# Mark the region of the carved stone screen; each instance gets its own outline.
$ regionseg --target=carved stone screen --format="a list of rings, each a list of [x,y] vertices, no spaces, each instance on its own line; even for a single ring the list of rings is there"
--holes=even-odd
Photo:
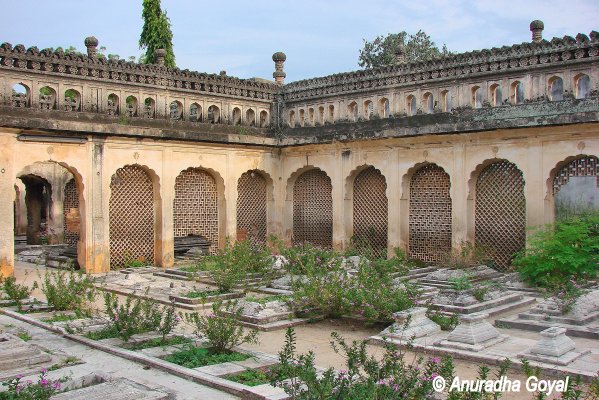
[[[572,161],[561,168],[556,174],[553,180],[553,189],[556,218],[561,218],[569,215],[581,213],[590,210],[599,210],[599,158],[592,156],[578,158]]]
[[[293,244],[299,244],[308,242],[314,245],[328,248],[332,247],[332,228],[333,224],[332,211],[332,186],[331,181],[324,171],[315,169],[306,172],[297,178],[293,190]]]
[[[423,167],[413,174],[410,183],[409,218],[409,256],[423,261],[432,262],[443,261],[451,251],[452,219],[452,207],[450,195],[450,179],[448,174],[440,167],[434,164],[430,164]]]
[[[73,178],[66,183],[64,191],[63,209],[64,223],[64,243],[71,245],[76,245],[79,239],[80,225],[79,202],[77,186]]]
[[[249,171],[242,174],[238,181],[237,216],[237,228],[238,234],[245,234],[246,238],[252,241],[263,243],[266,241],[267,227],[267,184],[265,178],[256,171]]]
[[[506,270],[510,267],[512,259],[515,253],[524,248],[525,244],[526,214],[526,209],[524,193],[524,181],[521,171],[513,164],[507,161],[499,161],[484,168],[477,179],[476,188],[475,213],[475,240],[477,245],[481,245],[485,251],[495,263],[497,268]]]
[[[377,256],[383,255],[387,247],[388,219],[388,202],[386,194],[386,184],[385,177],[377,170],[373,167],[369,167],[358,174],[354,181],[353,192],[353,234],[358,246],[365,244],[369,245]]]
[[[210,252],[214,253],[218,249],[219,231],[218,200],[216,181],[208,172],[195,168],[190,168],[180,173],[176,179],[175,188],[175,195],[173,208],[174,218],[174,237],[180,237],[187,236],[191,234],[202,236],[211,242]]]
[[[150,264],[154,264],[154,243],[155,239],[154,226],[155,222],[153,189],[153,185],[150,177],[142,168],[135,166],[126,166],[117,170],[111,179],[111,194],[109,208],[110,253],[111,267],[121,267],[129,260],[139,260]]]

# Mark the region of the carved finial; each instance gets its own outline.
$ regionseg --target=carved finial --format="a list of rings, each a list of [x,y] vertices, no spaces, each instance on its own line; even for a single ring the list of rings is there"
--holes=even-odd
[[[538,43],[542,41],[542,34],[544,27],[544,23],[540,20],[535,20],[530,23],[530,30],[532,33],[532,42],[534,43]]]
[[[406,62],[405,51],[405,47],[403,42],[400,42],[396,49],[395,50],[395,64],[403,64]]]
[[[164,66],[165,64],[165,60],[166,50],[164,49],[156,49],[154,53],[155,57],[155,63],[160,66]]]
[[[277,52],[273,54],[272,59],[275,63],[275,72],[273,72],[273,77],[278,85],[283,85],[286,74],[283,69],[284,69],[284,62],[286,61],[286,57],[285,53],[281,52]]]
[[[89,58],[94,58],[96,57],[97,49],[99,42],[97,38],[93,36],[86,37],[84,43],[87,49],[87,53]]]

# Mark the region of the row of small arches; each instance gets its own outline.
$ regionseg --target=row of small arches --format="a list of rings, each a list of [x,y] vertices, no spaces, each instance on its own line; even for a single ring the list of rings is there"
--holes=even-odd
[[[191,103],[186,119],[192,122],[202,122],[215,123],[229,122],[234,125],[243,125],[263,127],[267,127],[269,120],[268,112],[263,110],[257,115],[255,110],[249,108],[243,115],[239,107],[233,107],[230,117],[223,117],[221,110],[216,104],[208,106],[206,118],[204,116],[202,106],[197,103]],[[107,96],[106,111],[107,115],[124,115],[130,117],[156,118],[156,101],[150,97],[145,98],[141,106],[137,98],[131,95],[126,98],[124,109],[121,109],[119,98],[116,94],[112,93]],[[29,87],[19,82],[12,87],[12,101],[14,107],[31,107]],[[56,110],[58,106],[56,91],[48,85],[39,90],[39,109]],[[82,111],[81,95],[77,90],[69,89],[64,92],[63,111]],[[169,110],[168,117],[172,120],[185,120],[184,107],[180,101],[175,100],[169,103]]]
[[[509,87],[509,97],[505,99],[501,85],[494,83],[489,88],[488,98],[485,98],[484,90],[479,86],[472,86],[471,91],[470,107],[478,109],[487,105],[495,107],[505,104],[519,105],[524,104],[526,100],[524,83],[520,81],[513,81]],[[440,93],[440,101],[436,100],[431,92],[424,92],[419,106],[417,97],[409,94],[406,98],[405,115],[411,116],[421,113],[448,112],[452,111],[452,94],[450,90],[445,90]],[[335,106],[329,105],[327,109],[323,106],[316,108],[308,108],[307,113],[302,109],[290,111],[288,117],[289,126],[316,126],[335,122]],[[354,122],[361,120],[369,120],[375,118],[387,118],[391,115],[390,104],[388,98],[380,98],[376,105],[370,100],[366,100],[362,106],[362,113],[359,112],[359,104],[355,101],[351,101],[347,106],[347,120]],[[585,74],[580,74],[575,77],[571,96],[577,99],[583,99],[589,97],[591,93],[591,84],[590,77]],[[551,101],[560,101],[566,99],[567,93],[564,89],[563,77],[553,76],[548,80],[548,87],[547,98]]]

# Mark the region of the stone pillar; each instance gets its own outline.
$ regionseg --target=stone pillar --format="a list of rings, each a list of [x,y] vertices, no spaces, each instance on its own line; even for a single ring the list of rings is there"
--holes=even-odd
[[[542,33],[544,29],[544,23],[540,20],[535,20],[530,23],[530,30],[532,33],[532,42],[534,43],[538,43],[542,41]]]
[[[171,150],[167,149],[164,153],[163,161],[161,185],[161,194],[162,204],[161,221],[162,225],[160,229],[162,236],[158,243],[161,247],[161,258],[160,263],[163,268],[171,268],[174,264],[174,221],[173,208],[175,192],[174,190],[176,175],[167,166],[172,164],[173,155]]]
[[[3,132],[0,132],[0,275],[5,277],[13,275],[14,271],[14,236],[13,203],[15,195],[14,184],[16,179],[12,159],[14,152],[12,148],[12,134]]]
[[[528,145],[527,168],[522,170],[524,176],[525,186],[524,190],[526,201],[526,223],[527,227],[537,227],[544,224],[544,210],[542,206],[545,201],[545,194],[546,190],[545,179],[543,168],[542,158],[543,147],[541,141],[536,138],[529,138]],[[534,234],[534,231],[527,230],[527,239],[530,234]]]
[[[451,176],[452,217],[452,249],[460,250],[463,244],[467,239],[467,227],[469,218],[467,202],[468,192],[468,173],[465,169],[465,147],[464,143],[458,143],[454,146],[453,169]]]
[[[90,36],[85,39],[84,43],[87,49],[87,54],[89,58],[96,58],[97,48],[97,47],[99,43],[98,39],[93,36]]]
[[[332,186],[332,213],[333,219],[332,236],[332,249],[339,250],[343,249],[345,242],[350,239],[346,237],[344,219],[345,212],[344,191],[345,182],[344,179],[345,175],[346,177],[343,159],[340,152],[343,150],[336,149],[336,168],[332,171],[326,171],[331,180]]]
[[[273,54],[272,59],[275,63],[275,72],[273,72],[273,77],[277,85],[283,85],[286,74],[284,71],[284,62],[286,61],[286,57],[285,53],[281,52],[277,52]]]
[[[16,230],[15,235],[26,235],[27,225],[27,210],[25,202],[25,197],[26,191],[25,186],[20,179],[16,179],[15,184],[19,192],[19,196],[15,198],[16,205],[15,224]]]
[[[78,254],[86,254],[85,261],[79,260],[80,265],[85,265],[85,269],[87,273],[95,273],[108,272],[110,268],[109,224],[109,190],[104,191],[104,140],[95,138],[88,143],[88,151],[90,154],[90,182],[84,185],[87,196],[87,203],[85,208],[86,216],[86,231],[92,234],[85,234],[85,242],[79,242],[78,246],[86,246],[78,251]],[[109,188],[109,181],[110,177],[106,177],[106,188]]]

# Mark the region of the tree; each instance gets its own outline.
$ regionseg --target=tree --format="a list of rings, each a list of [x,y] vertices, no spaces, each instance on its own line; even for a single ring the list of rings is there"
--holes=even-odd
[[[364,47],[360,51],[358,66],[369,69],[395,64],[395,55],[397,48],[402,43],[404,47],[405,61],[408,62],[427,60],[437,56],[451,54],[444,44],[441,51],[424,31],[420,30],[413,35],[403,31],[396,34],[389,34],[385,36],[378,36],[371,42],[364,39]]]
[[[171,30],[170,21],[165,12],[161,10],[160,0],[143,0],[143,5],[142,18],[144,22],[139,42],[140,49],[146,49],[145,55],[142,57],[144,63],[155,63],[155,57],[154,53],[156,49],[166,49],[165,62],[166,67],[175,67],[175,58],[172,45],[172,41],[173,35]]]

